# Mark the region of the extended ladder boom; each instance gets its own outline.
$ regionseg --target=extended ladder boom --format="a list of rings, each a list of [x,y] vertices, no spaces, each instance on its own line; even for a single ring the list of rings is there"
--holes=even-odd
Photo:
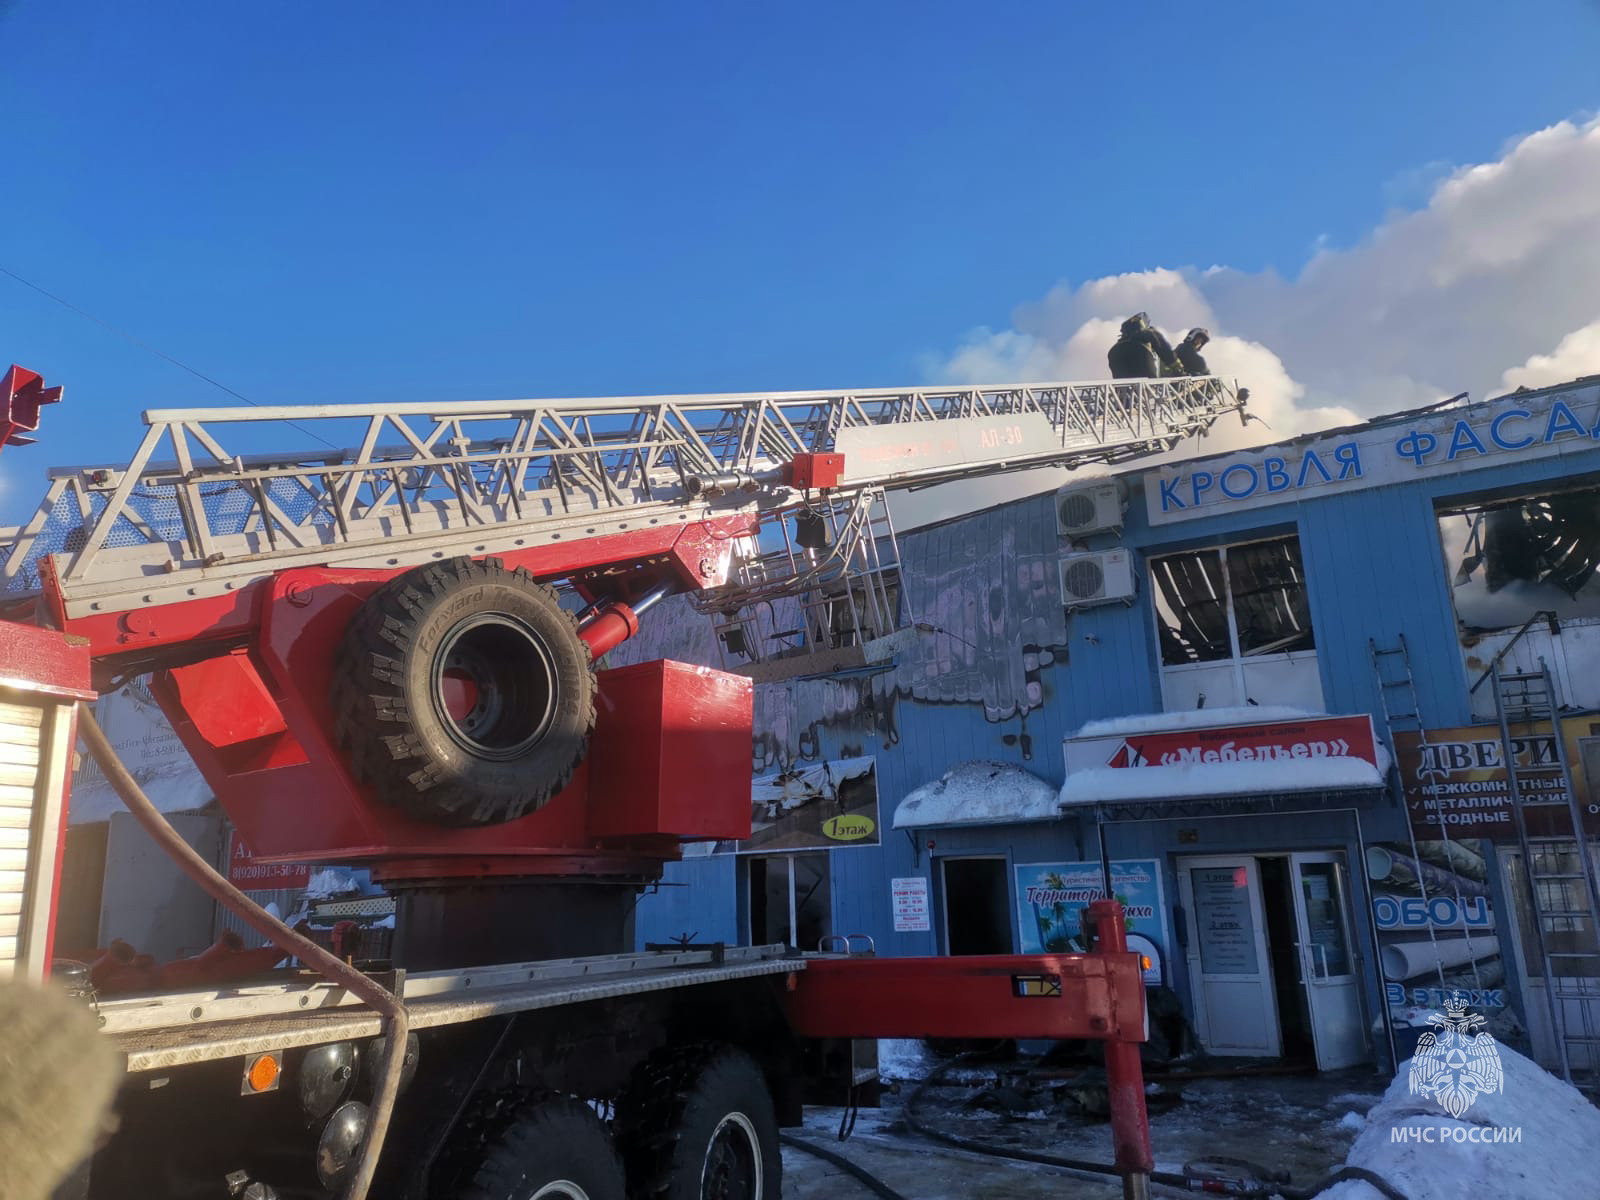
[[[1228,380],[1183,378],[1090,383],[425,404],[365,404],[148,411],[145,435],[128,465],[55,469],[44,502],[16,539],[4,566],[6,589],[35,587],[46,555],[68,618],[113,613],[232,590],[283,568],[316,565],[394,569],[456,554],[481,554],[665,525],[686,526],[743,511],[770,511],[800,504],[809,487],[832,484],[832,498],[1036,465],[1118,461],[1169,448],[1242,406],[1242,393]],[[268,422],[350,449],[280,454],[251,453]],[[824,476],[799,467],[827,454]]]

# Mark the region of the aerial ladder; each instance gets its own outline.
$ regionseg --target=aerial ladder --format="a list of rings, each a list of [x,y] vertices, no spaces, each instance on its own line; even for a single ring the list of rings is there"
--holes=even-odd
[[[14,538],[2,566],[8,610],[86,640],[104,682],[152,673],[152,693],[261,858],[414,862],[428,876],[453,856],[561,860],[560,872],[643,875],[668,850],[651,836],[714,836],[690,814],[587,812],[581,798],[528,825],[562,792],[582,792],[596,707],[615,709],[592,668],[661,598],[682,591],[711,616],[735,675],[758,675],[763,660],[846,648],[860,660],[890,657],[914,621],[897,594],[898,553],[885,499],[893,491],[1031,467],[1116,463],[1168,450],[1243,407],[1248,394],[1226,379],[1203,377],[1105,382],[639,397],[150,410],[128,463],[51,469],[45,498]],[[662,677],[630,686],[714,708],[713,692],[737,705],[738,683]],[[23,429],[37,428],[39,405],[61,398],[33,375],[2,398]],[[265,453],[259,443],[286,429],[325,448]],[[564,606],[554,583],[579,597]]]
[[[129,462],[52,470],[44,502],[17,532],[4,561],[0,699],[39,737],[37,781],[15,787],[26,841],[16,960],[35,975],[48,966],[55,886],[45,845],[58,829],[75,702],[140,675],[258,861],[362,862],[397,898],[388,1019],[349,1009],[377,985],[304,982],[102,1003],[99,1026],[125,1050],[130,1072],[193,1070],[193,1083],[139,1092],[88,1196],[139,1194],[145,1172],[170,1160],[207,1179],[239,1160],[228,1194],[278,1195],[258,1183],[287,1145],[318,1138],[313,1194],[364,1194],[391,1110],[406,1129],[384,1160],[392,1195],[424,1195],[456,1166],[478,1179],[542,1129],[541,1154],[595,1140],[622,1148],[629,1194],[668,1178],[704,1181],[714,1162],[773,1170],[776,1122],[796,1122],[803,1064],[832,1040],[892,1036],[1072,1037],[1106,1041],[1118,1159],[1128,1195],[1140,1194],[1150,1163],[1136,1043],[1144,1038],[1142,986],[1114,901],[1094,905],[1104,938],[1090,955],[886,959],[693,945],[632,955],[631,906],[687,841],[749,836],[752,668],[796,653],[795,637],[759,622],[787,604],[802,617],[798,651],[851,649],[872,660],[895,653],[913,621],[898,597],[889,493],[1007,470],[1120,462],[1168,450],[1245,405],[1245,392],[1223,379],[1201,378],[832,392],[151,411]],[[596,669],[653,605],[678,592],[711,615],[742,672],[660,662]],[[760,1120],[678,1131],[665,1100],[713,1084],[734,1062]],[[220,1097],[272,1091],[280,1068],[295,1083],[304,1112],[273,1133],[252,1123],[196,1138],[184,1130],[229,1110]],[[0,380],[0,443],[25,443],[61,390],[16,367]],[[485,1133],[479,1109],[503,1094],[510,1071],[526,1137]],[[397,1103],[413,1054],[396,1040],[407,1011],[430,1082]],[[383,1088],[351,1101],[358,1054],[380,1060]],[[137,815],[161,825],[124,770],[100,759]],[[266,434],[287,427],[325,448],[265,452]],[[776,1173],[759,1183],[715,1191],[732,1198],[776,1194]],[[616,1108],[606,1129],[572,1095]],[[683,1163],[650,1157],[676,1145],[693,1151]],[[595,1196],[620,1195],[612,1168]],[[258,913],[280,947],[290,932]],[[244,1083],[215,1072],[243,1062]],[[110,752],[85,715],[96,755]]]

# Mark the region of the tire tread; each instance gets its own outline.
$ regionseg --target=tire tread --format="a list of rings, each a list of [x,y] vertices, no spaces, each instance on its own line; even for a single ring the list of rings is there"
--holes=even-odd
[[[334,717],[334,735],[358,781],[374,786],[380,799],[419,819],[437,824],[478,825],[512,820],[540,807],[567,784],[585,755],[597,708],[593,668],[578,638],[576,616],[560,607],[556,591],[522,570],[507,570],[500,559],[459,558],[418,568],[391,579],[371,594],[352,620],[335,655],[330,701]],[[464,779],[433,758],[419,733],[406,696],[406,662],[434,605],[458,590],[484,584],[514,588],[544,607],[586,659],[573,694],[561,697],[561,704],[576,706],[577,725],[585,732],[570,760],[526,773],[526,790],[520,795],[487,793],[469,777]]]

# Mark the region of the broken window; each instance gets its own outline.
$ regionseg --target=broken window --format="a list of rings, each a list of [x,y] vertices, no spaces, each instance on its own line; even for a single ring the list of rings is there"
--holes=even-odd
[[[1600,489],[1588,488],[1488,502],[1469,502],[1440,511],[1439,526],[1459,624],[1463,630],[1478,633],[1517,628],[1544,615],[1563,620],[1600,619]]]
[[[1233,546],[1223,551],[1241,657],[1315,649],[1300,548],[1296,537]]]
[[[794,855],[753,856],[748,860],[750,939],[753,945],[781,943],[805,950],[816,950],[832,930],[829,859],[826,852]]]
[[[1226,592],[1220,550],[1204,550],[1153,558],[1150,563],[1163,665],[1223,660],[1233,656],[1227,618]]]
[[[1302,559],[1297,537],[1288,537],[1151,558],[1150,569],[1164,667],[1315,649]]]

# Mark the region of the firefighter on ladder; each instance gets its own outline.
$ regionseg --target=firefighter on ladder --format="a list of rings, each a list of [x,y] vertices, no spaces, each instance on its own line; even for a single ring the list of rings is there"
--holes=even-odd
[[[1147,313],[1139,312],[1123,322],[1118,340],[1108,353],[1108,362],[1113,379],[1150,378],[1181,374],[1181,367],[1174,351],[1167,339],[1149,320]]]
[[[1199,327],[1191,329],[1176,350],[1150,321],[1147,313],[1140,312],[1123,322],[1118,340],[1108,353],[1108,362],[1113,378],[1155,378],[1210,375],[1210,371],[1201,353],[1210,340],[1209,331]]]

